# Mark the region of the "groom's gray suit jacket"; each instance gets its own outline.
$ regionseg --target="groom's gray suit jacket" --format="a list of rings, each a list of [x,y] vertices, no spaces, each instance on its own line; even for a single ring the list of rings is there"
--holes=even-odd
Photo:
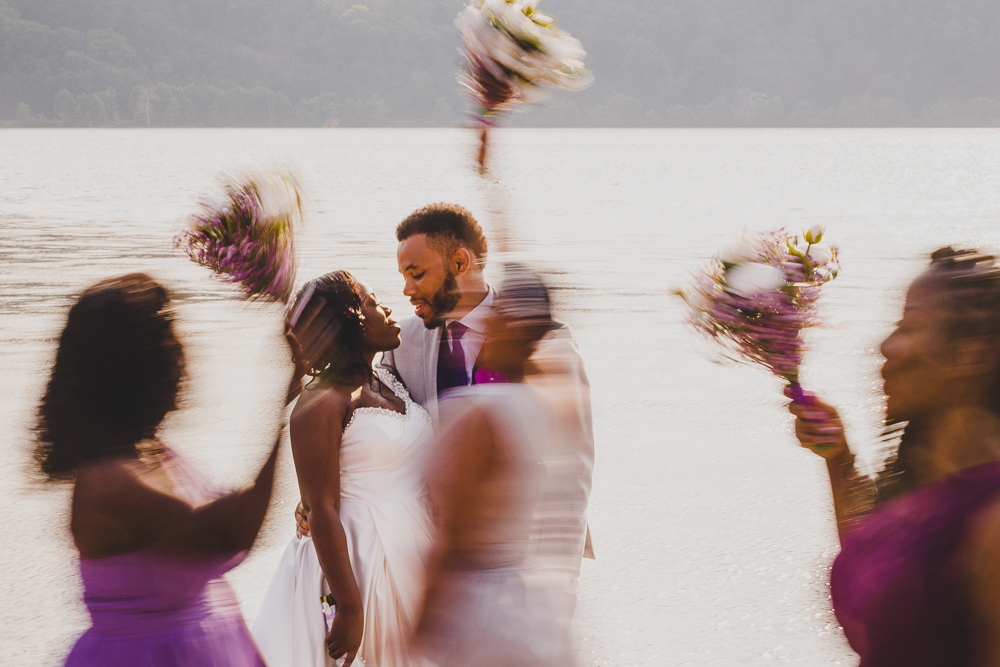
[[[427,329],[420,317],[413,316],[403,319],[399,324],[401,331],[401,345],[395,350],[384,352],[380,365],[394,373],[403,381],[413,399],[427,410],[435,424],[438,422],[437,368],[441,335],[441,328]]]

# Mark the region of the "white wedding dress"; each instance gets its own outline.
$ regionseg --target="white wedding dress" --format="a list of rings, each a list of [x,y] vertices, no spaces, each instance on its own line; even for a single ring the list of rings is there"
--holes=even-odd
[[[340,516],[347,538],[352,569],[356,578],[364,610],[364,630],[362,642],[355,664],[370,667],[411,667],[419,662],[408,655],[408,646],[424,594],[425,566],[432,538],[424,481],[425,458],[431,444],[432,426],[427,412],[411,399],[405,387],[388,372],[377,367],[376,376],[405,402],[405,414],[382,408],[356,408],[343,433],[340,456],[341,478],[341,501]],[[328,591],[311,538],[294,538],[284,553],[251,631],[269,667],[327,667],[334,664],[325,651],[326,624],[319,598]]]

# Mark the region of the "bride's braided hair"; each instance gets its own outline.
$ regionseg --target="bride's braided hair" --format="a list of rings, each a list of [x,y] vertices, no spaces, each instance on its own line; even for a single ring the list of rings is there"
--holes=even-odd
[[[333,383],[349,377],[361,377],[370,381],[372,374],[371,366],[364,360],[361,350],[361,341],[363,326],[362,302],[357,281],[348,271],[337,270],[319,277],[306,284],[293,301],[293,309],[311,285],[310,301],[322,300],[324,309],[332,318],[338,329],[335,339],[325,355],[314,363],[306,373],[322,383]]]
[[[306,284],[297,294],[291,305],[293,310],[311,285],[310,302],[321,298],[323,302],[323,307],[332,318],[338,330],[333,342],[324,355],[306,373],[322,384],[330,384],[345,380],[354,381],[359,379],[371,384],[375,378],[371,364],[366,361],[362,352],[362,340],[365,320],[360,287],[355,277],[347,271],[337,270],[319,277]],[[386,389],[382,383],[377,383],[377,393],[392,399],[391,390]]]
[[[964,338],[994,338],[998,345],[997,363],[991,384],[986,393],[986,408],[1000,417],[1000,269],[994,256],[974,250],[945,247],[932,253],[930,265],[925,275],[934,285],[940,296],[938,303],[945,314],[944,333],[949,339],[956,340]],[[917,422],[894,422],[887,420],[882,438],[893,451],[876,478],[880,501],[886,500],[916,487],[919,483],[914,471],[922,452],[922,425]]]

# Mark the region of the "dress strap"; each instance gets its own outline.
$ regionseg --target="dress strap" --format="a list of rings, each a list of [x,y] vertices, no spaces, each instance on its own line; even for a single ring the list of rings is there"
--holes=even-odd
[[[396,396],[408,403],[413,402],[407,389],[397,377],[389,371],[381,367],[376,366],[373,371],[380,381],[391,389]]]

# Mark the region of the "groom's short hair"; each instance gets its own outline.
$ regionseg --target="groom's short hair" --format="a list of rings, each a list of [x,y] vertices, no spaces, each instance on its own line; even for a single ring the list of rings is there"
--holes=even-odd
[[[480,226],[471,213],[463,207],[455,204],[435,203],[414,211],[397,226],[396,233],[397,241],[401,242],[415,235],[425,234],[430,245],[441,254],[448,255],[459,247],[464,247],[471,251],[479,261],[485,260],[488,250],[487,240]]]

